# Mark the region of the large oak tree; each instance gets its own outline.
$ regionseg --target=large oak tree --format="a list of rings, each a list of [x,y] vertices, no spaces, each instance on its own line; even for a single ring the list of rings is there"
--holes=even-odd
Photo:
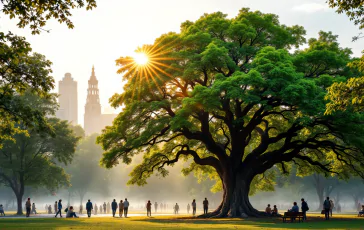
[[[287,173],[293,164],[297,165],[298,172],[313,170],[345,176],[349,173],[362,175],[364,142],[362,116],[346,112],[335,113],[329,116],[324,116],[326,87],[355,74],[346,65],[350,60],[351,50],[340,47],[335,36],[330,33],[320,32],[319,37],[310,39],[307,48],[290,54],[291,49],[303,44],[305,31],[302,27],[281,25],[276,15],[250,11],[244,7],[236,17],[229,19],[221,12],[203,15],[198,21],[182,23],[181,33],[168,33],[155,40],[155,44],[142,46],[136,51],[145,53],[150,60],[145,64],[132,57],[123,57],[117,60],[126,82],[123,93],[114,95],[111,99],[112,105],[124,109],[98,140],[105,150],[101,163],[107,167],[112,167],[120,161],[129,164],[134,155],[142,153],[145,160],[135,168],[131,175],[130,183],[143,185],[154,171],[165,177],[169,172],[164,168],[179,161],[191,159],[192,163],[184,172],[198,170],[219,178],[223,192],[223,199],[217,209],[207,216],[214,217],[237,216],[243,215],[256,216],[263,215],[251,205],[248,197],[252,182],[254,186],[259,185],[257,178],[263,178],[277,171]]]

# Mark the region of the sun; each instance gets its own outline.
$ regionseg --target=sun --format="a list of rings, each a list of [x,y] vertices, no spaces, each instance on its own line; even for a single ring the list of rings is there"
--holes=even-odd
[[[146,53],[140,52],[136,52],[133,57],[134,60],[137,65],[144,65],[148,64],[149,60],[149,58]]]

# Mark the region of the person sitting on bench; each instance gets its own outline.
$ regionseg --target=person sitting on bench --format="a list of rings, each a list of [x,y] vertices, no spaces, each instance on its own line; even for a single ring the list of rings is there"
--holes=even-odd
[[[273,206],[272,214],[273,216],[277,216],[278,214],[278,210],[276,205]]]
[[[265,212],[270,215],[272,214],[272,211],[269,203],[268,206],[266,208]]]
[[[364,216],[364,206],[363,204],[360,212],[359,210],[358,216]]]
[[[294,201],[293,206],[292,208],[287,211],[289,212],[299,212],[299,208],[296,201],[295,203]]]

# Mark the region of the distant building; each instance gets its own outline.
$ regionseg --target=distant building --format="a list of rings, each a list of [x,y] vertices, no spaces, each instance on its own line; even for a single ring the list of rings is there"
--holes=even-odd
[[[77,125],[78,123],[78,105],[77,86],[77,82],[73,80],[70,73],[66,73],[63,79],[64,80],[59,81],[59,109],[56,114],[56,116],[60,119],[64,120],[68,120],[73,125]]]
[[[95,75],[94,67],[92,67],[92,71],[91,76],[88,82],[87,97],[85,106],[84,123],[84,129],[87,136],[93,133],[101,133],[102,129],[112,124],[112,122],[117,115],[115,114],[101,114],[101,106],[99,96],[98,81]]]

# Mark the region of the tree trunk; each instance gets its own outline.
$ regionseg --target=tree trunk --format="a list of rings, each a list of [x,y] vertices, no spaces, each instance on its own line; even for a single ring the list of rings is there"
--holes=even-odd
[[[206,215],[202,215],[199,217],[211,217],[215,218],[230,217],[245,217],[249,216],[254,217],[264,216],[264,213],[260,212],[253,208],[249,200],[249,193],[250,185],[254,176],[249,176],[244,173],[240,173],[236,174],[228,174],[231,176],[225,176],[223,180],[223,189],[224,189],[222,202],[216,210]]]
[[[16,196],[17,202],[17,215],[23,215],[23,211],[22,206],[23,208],[22,204],[23,194],[18,194],[17,192]]]

